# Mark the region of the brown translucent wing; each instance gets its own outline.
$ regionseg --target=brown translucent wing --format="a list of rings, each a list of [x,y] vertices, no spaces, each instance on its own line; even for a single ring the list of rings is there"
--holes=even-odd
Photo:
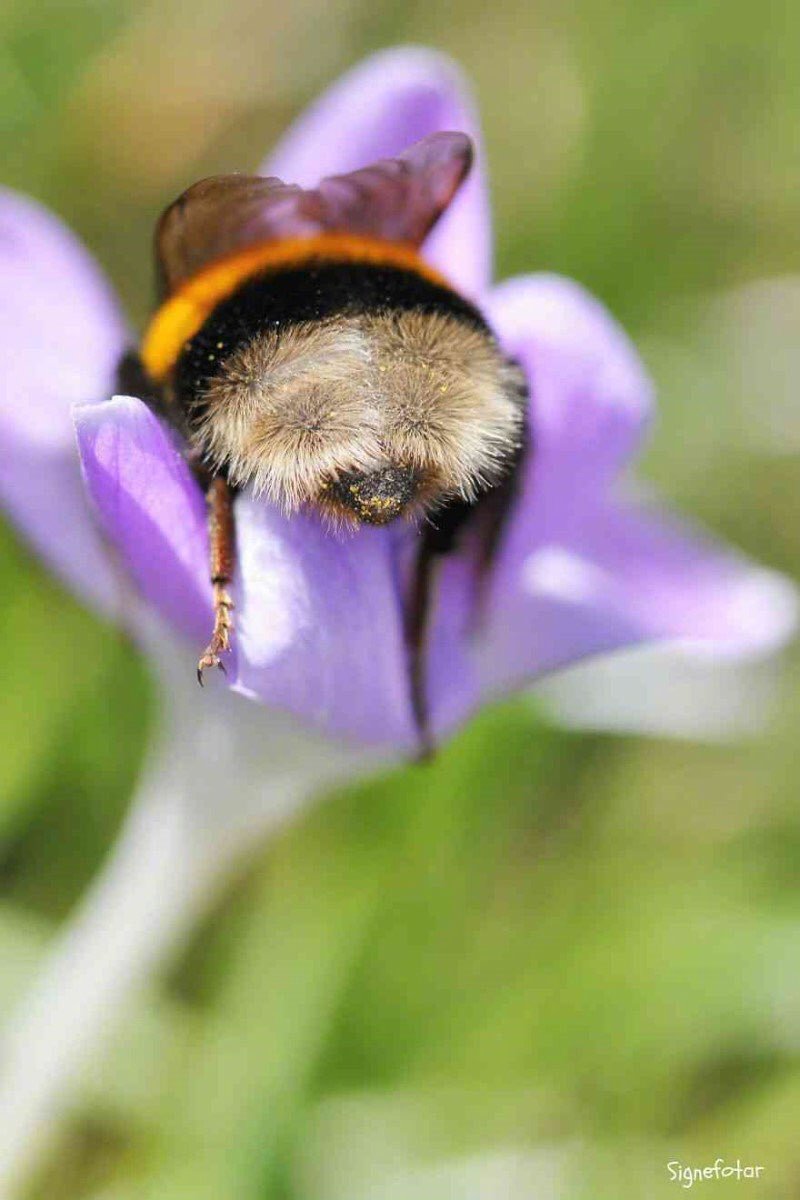
[[[308,193],[326,229],[337,229],[420,245],[434,224],[446,209],[470,168],[473,153],[470,139],[461,133],[437,133],[417,143],[393,159],[387,159],[349,174],[324,179],[315,192]]]
[[[324,179],[316,189],[306,190],[273,178],[236,175],[210,177],[189,188],[163,214],[156,230],[156,253],[161,296],[167,295],[211,261],[259,242],[331,232],[346,232],[419,245],[451,201],[472,163],[472,144],[467,136],[459,133],[438,133],[420,141],[399,155],[345,175]]]
[[[276,236],[282,225],[293,228],[293,235],[298,236],[302,232],[296,219],[297,203],[302,194],[302,189],[284,184],[277,178],[237,175],[221,175],[203,179],[185,191],[163,213],[156,228],[155,243],[159,293],[163,299],[212,260],[252,244]]]

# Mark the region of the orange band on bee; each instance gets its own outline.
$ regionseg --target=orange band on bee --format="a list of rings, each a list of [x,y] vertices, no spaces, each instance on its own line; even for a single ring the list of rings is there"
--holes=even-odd
[[[198,331],[217,306],[235,292],[242,283],[264,272],[290,269],[307,265],[317,261],[324,263],[354,263],[396,267],[414,272],[440,286],[450,289],[449,281],[423,260],[414,246],[355,234],[328,233],[320,235],[260,243],[214,261],[182,285],[156,312],[145,333],[141,348],[141,361],[154,382],[162,383],[175,365],[185,345]]]

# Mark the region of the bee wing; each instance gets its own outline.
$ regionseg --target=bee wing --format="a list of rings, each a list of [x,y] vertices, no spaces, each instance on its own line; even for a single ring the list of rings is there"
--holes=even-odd
[[[312,195],[325,229],[337,229],[419,246],[447,207],[470,169],[473,155],[472,143],[466,135],[458,133],[438,133],[425,138],[394,158],[386,159],[348,174],[324,179]]]
[[[439,133],[427,137],[394,158],[383,160],[348,174],[327,178],[315,189],[305,190],[274,178],[237,175],[217,176],[200,181],[181,195],[163,214],[156,229],[156,258],[162,298],[213,260],[259,242],[331,232],[353,233],[419,245],[447,207],[470,168],[473,153],[470,139],[461,133]]]
[[[208,177],[198,182],[181,194],[163,213],[156,228],[155,242],[158,285],[161,298],[167,296],[211,261],[252,244],[276,236],[282,225],[292,225],[302,188],[285,184],[277,178],[233,174]]]

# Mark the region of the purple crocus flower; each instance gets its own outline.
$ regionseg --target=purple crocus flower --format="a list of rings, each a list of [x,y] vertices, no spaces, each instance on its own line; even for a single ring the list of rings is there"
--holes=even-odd
[[[462,130],[479,148],[473,173],[422,249],[425,258],[480,307],[502,344],[528,374],[534,446],[492,570],[482,622],[475,627],[472,564],[457,554],[443,561],[431,619],[426,668],[432,735],[443,738],[483,703],[577,660],[633,644],[669,640],[688,641],[726,658],[769,651],[787,637],[795,622],[791,585],[647,505],[622,495],[617,476],[639,448],[652,411],[651,385],[628,339],[601,305],[576,284],[550,274],[526,275],[495,285],[491,278],[491,237],[485,163],[475,111],[462,78],[450,62],[434,52],[410,48],[378,53],[344,77],[297,121],[262,169],[304,187],[399,152],[437,130]],[[86,254],[55,219],[27,200],[5,192],[0,201],[2,364],[0,499],[45,559],[88,600],[108,611],[115,605],[120,560],[142,596],[187,643],[187,687],[196,650],[206,642],[212,618],[204,498],[168,431],[139,398],[110,396],[116,362],[131,340],[112,295]],[[337,537],[315,515],[285,515],[268,502],[245,493],[237,498],[236,649],[230,672],[231,686],[255,699],[284,708],[330,734],[375,747],[413,753],[418,746],[401,615],[412,527],[400,524]],[[72,405],[84,475],[81,481],[70,411]]]

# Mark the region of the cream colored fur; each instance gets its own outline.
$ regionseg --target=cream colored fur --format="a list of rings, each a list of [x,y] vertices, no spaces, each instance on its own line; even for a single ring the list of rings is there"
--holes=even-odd
[[[447,315],[412,312],[370,315],[306,324],[263,335],[232,354],[223,371],[210,385],[198,439],[216,466],[227,464],[232,483],[249,484],[289,512],[306,503],[321,502],[326,486],[344,472],[375,470],[390,463],[415,467],[423,473],[423,498],[471,497],[479,486],[497,476],[520,437],[521,413],[516,374],[487,335]]]

